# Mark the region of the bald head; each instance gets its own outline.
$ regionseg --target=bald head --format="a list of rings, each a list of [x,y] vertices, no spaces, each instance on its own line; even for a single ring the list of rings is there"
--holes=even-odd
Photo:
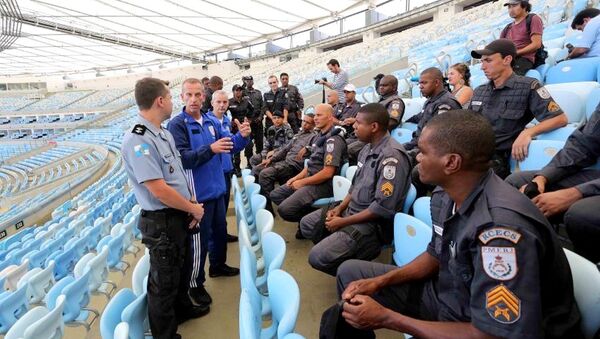
[[[314,121],[316,128],[324,131],[328,131],[333,125],[334,120],[333,119],[334,110],[332,106],[328,104],[320,104],[315,107]]]
[[[442,82],[444,81],[444,77],[442,71],[435,67],[430,67],[421,72],[421,76],[426,75],[428,75],[434,79],[440,80]]]
[[[426,69],[420,74],[419,81],[419,87],[423,96],[429,98],[435,96],[444,90],[444,78],[442,72],[438,68],[432,67]]]
[[[327,93],[327,104],[334,106],[338,104],[339,102],[339,96],[336,90],[329,90]]]
[[[398,82],[397,78],[395,76],[391,75],[386,75],[380,80],[379,84],[378,93],[383,96],[394,94],[397,92]]]

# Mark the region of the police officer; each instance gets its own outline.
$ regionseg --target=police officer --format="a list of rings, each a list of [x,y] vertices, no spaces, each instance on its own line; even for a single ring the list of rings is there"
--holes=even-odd
[[[281,84],[281,88],[286,94],[288,102],[288,117],[289,123],[294,133],[298,132],[300,125],[301,117],[304,106],[304,100],[301,94],[296,86],[289,84],[289,75],[286,73],[281,73],[280,76]]]
[[[516,75],[511,67],[516,56],[516,48],[513,42],[507,39],[499,39],[490,43],[482,50],[475,50],[470,53],[473,57],[482,61],[482,69],[490,82],[476,88],[469,108],[482,114],[487,118],[494,128],[496,139],[496,149],[493,168],[497,175],[504,179],[510,173],[509,166],[509,157],[521,161],[527,157],[529,143],[537,135],[548,132],[566,125],[568,120],[561,108],[552,98],[549,92],[536,79]],[[534,117],[540,122],[531,128],[524,128]]]
[[[261,92],[253,87],[253,76],[243,76],[242,80],[244,84],[243,96],[248,98],[249,102],[252,104],[253,110],[250,127],[252,131],[251,138],[252,142],[247,145],[244,152],[246,159],[249,160],[253,154],[253,146],[256,145],[256,153],[259,154],[262,152],[263,146],[264,129],[263,124],[263,114],[262,110],[263,104],[263,96]],[[247,167],[250,168],[250,164],[248,160]]]
[[[396,212],[402,209],[410,184],[411,165],[408,156],[401,145],[388,134],[389,115],[385,107],[377,103],[372,103],[361,107],[355,121],[356,135],[362,141],[368,144],[359,154],[358,169],[353,180],[353,185],[340,205],[329,210],[326,215],[325,227],[331,234],[316,244],[310,251],[309,262],[313,268],[334,276],[339,265],[349,259],[372,260],[380,254],[382,244],[390,244],[393,238],[393,220]],[[300,222],[300,229],[304,237],[313,238],[316,226],[321,222],[322,210],[317,210],[302,218]]]
[[[289,115],[288,106],[289,108],[288,100],[286,96],[286,92],[279,88],[279,84],[277,76],[271,75],[268,79],[268,83],[271,91],[264,93],[264,98],[262,110],[264,115],[266,116],[265,123],[265,129],[268,130],[273,124],[273,114],[275,111],[279,111],[283,112],[284,116],[284,123],[287,124],[289,123]]]
[[[398,95],[397,89],[398,85],[398,81],[396,77],[392,75],[385,75],[379,82],[378,92],[380,95],[379,103],[385,106],[390,116],[390,123],[388,130],[390,131],[401,125],[405,107],[403,100]]]
[[[200,80],[193,78],[188,78],[182,82],[181,98],[185,105],[181,113],[171,119],[167,127],[173,135],[177,148],[181,154],[182,163],[198,201],[202,203],[205,209],[205,214],[199,228],[190,232],[189,254],[192,263],[188,268],[189,272],[189,296],[194,304],[203,306],[212,304],[212,298],[204,287],[205,277],[205,264],[208,253],[210,262],[209,277],[232,276],[239,274],[239,270],[226,264],[227,254],[227,240],[226,217],[224,198],[226,191],[226,185],[221,154],[239,151],[247,144],[242,130],[232,136],[222,134],[221,123],[214,116],[200,112],[200,104],[204,99],[203,95],[204,90]]]
[[[504,182],[488,168],[495,149],[494,132],[486,119],[472,112],[459,110],[438,115],[430,120],[419,139],[419,169],[422,181],[440,186],[431,197],[433,229],[431,241],[424,252],[403,267],[353,260],[342,264],[337,272],[338,291],[344,301],[340,337],[373,338],[372,328],[385,327],[421,338],[463,337],[484,338],[492,337],[515,338],[581,338],[580,317],[573,293],[573,283],[567,259],[551,227],[544,217],[528,199]],[[406,228],[410,236],[411,229],[409,224]]]
[[[333,108],[327,104],[320,104],[315,107],[315,125],[320,131],[312,146],[310,159],[307,166],[297,175],[287,181],[285,185],[280,186],[271,192],[270,197],[272,201],[278,205],[278,212],[284,220],[298,222],[311,208],[311,204],[319,198],[332,196],[332,179],[339,171],[346,156],[346,144],[344,138],[339,134],[341,130],[333,128]],[[299,230],[297,235],[301,237]]]
[[[347,84],[344,88],[345,101],[334,106],[334,122],[336,125],[343,126],[346,130],[347,136],[353,133],[353,125],[357,114],[362,103],[356,100],[356,87],[352,84]]]
[[[206,113],[212,110],[212,96],[215,91],[223,89],[223,81],[220,77],[216,76],[212,76],[209,80],[208,88],[205,88],[205,98],[201,109],[202,113]]]
[[[272,120],[275,124],[273,126],[269,127],[265,135],[265,145],[262,154],[257,154],[252,157],[250,162],[253,168],[261,164],[265,160],[270,158],[273,154],[276,151],[281,147],[287,144],[294,136],[294,134],[291,128],[288,124],[284,124],[284,114],[280,111],[274,111]]]
[[[302,119],[302,129],[284,146],[275,152],[271,158],[263,160],[261,164],[253,168],[253,175],[258,178],[258,182],[261,187],[261,194],[267,197],[267,209],[272,211],[272,208],[269,196],[275,187],[276,182],[283,184],[296,175],[304,168],[304,160],[310,153],[310,148],[315,138],[316,134],[314,131],[314,115],[305,114]]]
[[[125,133],[121,149],[127,173],[137,201],[142,209],[138,225],[142,235],[142,241],[150,251],[150,269],[148,281],[148,311],[150,326],[154,338],[182,338],[177,333],[178,322],[204,315],[210,311],[208,307],[193,307],[187,295],[187,280],[183,268],[189,264],[185,257],[186,249],[187,228],[195,228],[204,215],[203,205],[195,203],[192,191],[186,181],[183,167],[171,133],[161,127],[161,122],[171,117],[172,99],[167,83],[155,78],[143,78],[135,84],[135,98],[140,111],[136,124],[130,132]]]
[[[587,168],[596,164],[600,155],[600,104],[587,123],[574,131],[568,139],[563,149],[556,154],[550,163],[540,170],[536,171],[523,171],[512,174],[505,181],[527,194],[541,211],[551,220],[559,222],[563,219],[569,237],[578,253],[594,262],[600,262],[600,253],[597,239],[600,239],[600,217],[596,210],[600,204],[600,169]],[[560,217],[564,211],[564,218]]]
[[[236,118],[239,122],[252,121],[254,108],[248,97],[243,96],[243,87],[237,84],[232,87],[233,97],[229,101],[229,111],[235,122]],[[236,176],[241,177],[241,172],[240,164],[241,162],[241,153],[239,151],[233,155],[233,163]],[[237,125],[233,124],[231,131],[234,135],[237,131]],[[246,154],[247,163],[250,163],[250,157]],[[247,144],[246,148],[248,148]]]

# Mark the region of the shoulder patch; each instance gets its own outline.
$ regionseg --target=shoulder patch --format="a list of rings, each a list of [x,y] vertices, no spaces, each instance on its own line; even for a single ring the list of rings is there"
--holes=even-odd
[[[329,166],[330,165],[331,165],[333,158],[334,157],[330,154],[328,154],[325,158],[325,165]]]
[[[550,101],[550,103],[548,105],[548,111],[553,113],[557,112],[561,110],[560,106],[554,101]]]
[[[329,139],[327,142],[326,147],[326,151],[327,153],[331,153],[333,152],[335,148],[335,144],[334,144],[333,140],[334,139]],[[330,143],[330,140],[332,141]]]
[[[438,114],[446,112],[452,109],[450,105],[446,104],[442,104],[438,106]]]
[[[542,86],[543,87],[539,87],[536,91],[537,93],[542,99],[546,100],[551,98],[551,94],[549,92],[546,88]]]
[[[478,238],[483,244],[487,244],[490,241],[494,239],[503,239],[508,240],[516,244],[521,239],[521,234],[518,232],[508,228],[500,227],[495,227],[483,231],[479,234]]]
[[[503,324],[511,324],[520,319],[520,310],[521,302],[519,298],[503,284],[500,284],[486,292],[486,309],[491,318]]]
[[[136,124],[132,130],[131,132],[135,134],[142,135],[144,135],[147,129],[147,127],[141,124]]]
[[[136,157],[140,157],[145,156],[150,154],[149,147],[149,145],[145,143],[141,144],[139,144],[134,146],[134,152]]]
[[[386,198],[392,195],[394,190],[394,187],[392,183],[388,181],[382,184],[380,190]]]
[[[385,165],[383,169],[383,177],[388,180],[392,180],[395,178],[396,170],[396,166],[391,164],[389,165]]]
[[[500,247],[482,246],[481,249],[482,263],[485,273],[491,278],[497,280],[505,281],[513,279],[516,275],[518,270],[516,253],[516,249],[513,247]]]
[[[383,165],[387,165],[389,163],[393,162],[394,164],[398,163],[398,159],[391,157],[384,159],[382,162]]]

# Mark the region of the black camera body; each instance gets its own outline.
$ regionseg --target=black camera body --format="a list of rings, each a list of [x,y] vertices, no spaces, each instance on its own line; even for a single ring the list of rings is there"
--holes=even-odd
[[[315,84],[318,84],[321,80],[326,81],[327,81],[327,78],[323,77],[322,79],[318,80],[317,79],[315,80],[314,81]]]

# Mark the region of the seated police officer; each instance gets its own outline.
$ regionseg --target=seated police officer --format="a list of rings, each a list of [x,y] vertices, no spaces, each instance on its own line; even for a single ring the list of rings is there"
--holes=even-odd
[[[516,75],[511,67],[517,54],[515,44],[507,39],[497,39],[489,44],[482,50],[475,50],[471,52],[472,57],[482,61],[482,69],[490,81],[476,88],[470,104],[471,109],[484,115],[492,125],[496,136],[496,152],[494,158],[493,170],[503,179],[510,174],[509,165],[509,157],[521,161],[527,157],[529,144],[535,136],[565,126],[568,120],[560,107],[552,98],[549,92],[536,79]],[[524,128],[534,117],[540,122],[529,128]]]
[[[285,145],[277,150],[270,158],[263,160],[261,164],[253,168],[253,175],[258,178],[258,182],[261,187],[261,194],[267,197],[267,203],[266,208],[272,212],[272,208],[269,196],[275,187],[276,182],[282,184],[302,171],[304,165],[304,161],[310,153],[309,149],[314,141],[316,134],[314,131],[314,116],[305,114],[302,119],[302,129]]]
[[[172,112],[172,97],[165,82],[155,78],[144,78],[137,82],[135,88],[135,99],[140,111],[136,124],[130,132],[125,133],[121,149],[127,173],[137,201],[142,210],[138,225],[142,235],[142,241],[150,251],[150,267],[147,292],[149,321],[153,337],[166,339],[181,338],[176,332],[178,323],[206,314],[209,310],[208,306],[202,307],[194,307],[188,297],[188,280],[183,273],[185,267],[191,264],[186,258],[187,228],[196,228],[204,213],[202,205],[195,203],[192,191],[187,182],[182,164],[171,133],[167,130],[161,127],[161,123],[170,117]]]
[[[326,219],[322,220],[323,211],[317,210],[302,218],[300,222],[300,229],[304,237],[314,239],[315,229],[323,223],[330,235],[321,240],[310,251],[309,262],[314,268],[334,276],[340,263],[350,259],[372,260],[379,255],[383,243],[389,244],[393,237],[393,219],[396,212],[402,208],[410,183],[411,164],[408,156],[401,145],[389,135],[387,129],[390,117],[384,106],[377,103],[361,106],[356,117],[354,125],[357,137],[366,144],[358,158],[358,168],[353,180],[353,184],[341,204],[329,210],[326,214]]]
[[[261,153],[255,155],[250,159],[250,163],[253,168],[260,165],[264,160],[268,159],[281,147],[288,143],[293,137],[294,133],[289,124],[284,122],[284,114],[280,111],[273,111],[272,118],[273,125],[268,128],[265,134],[264,143],[264,147]]]
[[[284,184],[273,190],[270,195],[271,200],[278,205],[278,213],[284,220],[298,222],[311,208],[312,203],[321,198],[332,196],[332,179],[340,170],[346,155],[346,144],[343,137],[339,134],[341,130],[333,128],[333,108],[327,104],[320,104],[315,107],[315,125],[320,131],[311,148],[311,155],[307,165],[299,174],[290,179]],[[297,236],[301,236],[298,229]]]
[[[425,127],[419,141],[419,172],[423,182],[439,185],[431,197],[431,206],[433,226],[432,238],[426,250],[411,262],[402,267],[355,260],[348,261],[340,266],[337,275],[338,291],[344,302],[339,338],[373,338],[372,329],[384,327],[422,338],[582,338],[579,313],[573,294],[573,282],[567,259],[550,225],[531,201],[503,181],[489,169],[495,146],[493,129],[484,117],[470,111],[458,110],[435,116]]]
[[[560,216],[564,213],[564,223],[570,239],[573,243],[576,252],[594,262],[600,262],[600,251],[597,246],[600,238],[600,216],[595,209],[600,205],[600,170],[587,168],[597,163],[600,156],[600,104],[587,123],[574,131],[568,139],[563,149],[558,152],[549,164],[539,171],[527,171],[514,173],[505,180],[528,195],[545,216],[554,221],[557,216],[560,222]]]
[[[405,104],[398,94],[397,87],[398,89],[398,79],[393,75],[385,75],[379,82],[377,91],[380,95],[379,103],[385,106],[390,116],[390,124],[387,129],[390,131],[401,125],[405,109]]]

